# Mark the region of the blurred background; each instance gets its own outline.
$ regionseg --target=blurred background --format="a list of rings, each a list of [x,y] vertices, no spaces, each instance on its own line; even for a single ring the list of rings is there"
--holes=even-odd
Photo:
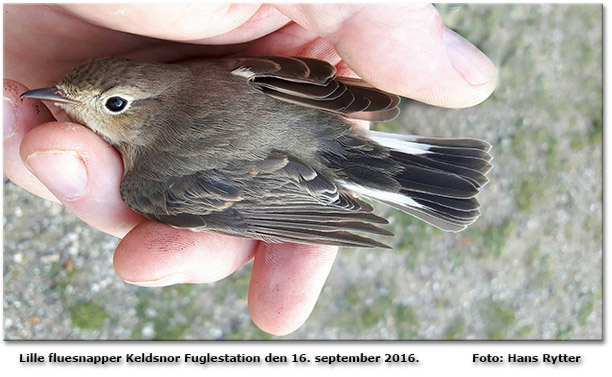
[[[447,234],[399,212],[379,206],[376,212],[389,219],[396,239],[386,240],[395,250],[342,248],[311,317],[299,330],[281,339],[602,339],[602,5],[439,5],[445,23],[485,52],[499,68],[499,84],[493,95],[480,106],[459,110],[439,109],[404,100],[402,114],[394,121],[372,127],[378,130],[428,136],[481,138],[492,143],[495,167],[490,174],[491,181],[481,192],[482,215],[472,227],[459,234]],[[28,339],[277,339],[261,331],[251,322],[246,301],[251,263],[217,284],[183,285],[161,288],[140,288],[123,283],[114,273],[111,258],[118,239],[93,230],[59,205],[34,197],[4,178],[4,335],[7,340]]]

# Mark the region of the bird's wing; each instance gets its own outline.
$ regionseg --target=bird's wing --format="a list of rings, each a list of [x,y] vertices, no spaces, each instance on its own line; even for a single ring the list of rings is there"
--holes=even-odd
[[[398,96],[379,90],[370,86],[362,80],[335,76],[336,72],[335,67],[325,61],[302,57],[255,57],[241,59],[239,65],[233,69],[232,74],[245,78],[267,95],[283,101],[318,109],[338,114],[347,118],[374,121],[383,121],[392,119],[399,114],[398,104],[401,100]]]
[[[203,172],[196,172],[192,174],[180,176],[168,176],[161,179],[153,179],[134,172],[128,172],[123,179],[120,187],[122,199],[135,211],[147,217],[178,227],[193,228],[206,226],[206,222],[203,216],[223,211],[229,208],[235,203],[243,199],[240,191],[234,186],[215,179]]]
[[[142,179],[128,174],[124,178],[121,187],[123,199],[131,208],[147,217],[176,227],[215,231],[227,234],[248,236],[270,242],[289,242],[368,247],[388,247],[382,243],[351,233],[355,231],[384,235],[393,235],[374,224],[387,224],[386,220],[373,214],[371,206],[343,192],[332,182],[304,163],[286,156],[274,155],[265,160],[249,164],[245,163],[235,164],[240,170],[222,172],[225,178],[221,178],[221,173],[213,171],[197,172],[191,175],[170,178],[163,181],[150,181],[143,185]],[[225,182],[235,182],[231,186]]]

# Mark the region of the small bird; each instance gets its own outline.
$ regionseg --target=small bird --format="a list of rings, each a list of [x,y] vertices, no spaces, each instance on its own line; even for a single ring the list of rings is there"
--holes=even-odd
[[[72,120],[86,125],[115,147],[122,156],[125,170],[120,189],[122,198],[132,209],[148,218],[176,227],[246,237],[273,243],[286,242],[364,247],[389,247],[382,243],[354,232],[393,236],[380,226],[389,222],[374,214],[372,206],[359,198],[366,198],[392,206],[446,231],[459,232],[477,219],[480,205],[475,196],[488,181],[486,174],[491,168],[490,144],[471,138],[451,139],[400,135],[364,130],[350,120],[384,121],[398,116],[400,97],[372,87],[362,80],[336,76],[336,69],[326,62],[312,58],[265,56],[258,57],[191,61],[179,64],[148,63],[116,58],[93,59],[75,68],[54,87],[27,91],[21,97],[52,101],[65,110]]]

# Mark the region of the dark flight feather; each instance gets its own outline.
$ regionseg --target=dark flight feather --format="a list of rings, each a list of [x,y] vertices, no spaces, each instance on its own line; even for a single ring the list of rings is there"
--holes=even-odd
[[[400,101],[399,96],[384,92],[369,86],[363,80],[348,78],[341,78],[335,77],[335,68],[328,63],[320,60],[300,57],[258,57],[243,59],[238,67],[233,70],[234,74],[246,77],[253,85],[257,86],[266,94],[282,101],[331,112],[348,118],[375,121],[390,120],[399,114],[397,107]]]

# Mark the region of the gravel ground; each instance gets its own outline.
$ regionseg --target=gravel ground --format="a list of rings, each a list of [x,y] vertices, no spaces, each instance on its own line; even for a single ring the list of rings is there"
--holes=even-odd
[[[475,108],[460,110],[438,109],[406,101],[399,119],[376,127],[381,130],[437,136],[471,136],[491,141],[495,158],[491,181],[480,196],[484,213],[474,226],[459,234],[446,234],[393,210],[378,208],[392,223],[390,229],[396,233],[395,250],[342,249],[312,315],[300,329],[282,339],[602,339],[602,5],[469,5],[442,7],[445,22],[485,51],[499,68],[499,86],[490,99]],[[90,228],[60,206],[33,196],[4,179],[4,339],[275,339],[256,328],[249,318],[246,298],[251,265],[247,265],[229,278],[210,285],[184,285],[153,289],[128,286],[113,273],[112,253],[119,240]]]

